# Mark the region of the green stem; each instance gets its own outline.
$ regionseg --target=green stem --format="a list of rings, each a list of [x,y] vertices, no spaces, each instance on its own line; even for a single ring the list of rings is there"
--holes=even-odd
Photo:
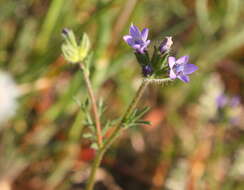
[[[83,72],[83,74],[86,86],[91,102],[91,106],[95,123],[96,128],[96,132],[98,147],[101,148],[102,146],[102,136],[101,125],[99,116],[98,111],[96,100],[92,87],[91,82],[84,66],[81,62],[80,64],[80,67]]]
[[[118,124],[115,128],[114,132],[111,135],[102,148],[98,151],[94,161],[92,165],[91,173],[90,174],[87,185],[85,190],[92,190],[95,182],[95,178],[96,172],[99,167],[104,154],[110,146],[111,146],[118,136],[118,135],[123,128],[121,127],[123,124],[123,123],[127,118],[133,111],[136,107],[144,91],[149,83],[148,81],[144,80],[143,80],[137,92],[129,106],[124,115]]]
[[[102,148],[101,150],[97,152],[95,159],[93,162],[91,170],[87,184],[85,190],[93,190],[93,188],[95,181],[95,177],[97,170],[99,167],[102,160],[103,156],[105,152]]]

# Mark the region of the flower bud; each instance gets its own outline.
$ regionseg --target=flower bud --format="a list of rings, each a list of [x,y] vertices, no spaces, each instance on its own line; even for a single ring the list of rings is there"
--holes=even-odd
[[[64,38],[65,41],[62,46],[62,51],[65,58],[68,62],[73,63],[77,63],[83,61],[84,59],[87,55],[89,51],[90,47],[90,42],[88,37],[87,34],[84,33],[81,42],[80,40],[80,44],[78,44],[75,38],[73,31],[66,28],[62,30],[62,34]]]
[[[64,28],[62,31],[62,35],[67,36],[69,35],[67,34],[71,31],[67,28]]]
[[[152,67],[150,66],[152,65],[146,65],[142,67],[142,71],[144,76],[147,77],[151,75],[152,75],[153,71]]]
[[[165,38],[161,43],[159,47],[159,49],[162,54],[169,51],[171,47],[173,44],[172,37],[170,36],[169,36],[165,37]]]

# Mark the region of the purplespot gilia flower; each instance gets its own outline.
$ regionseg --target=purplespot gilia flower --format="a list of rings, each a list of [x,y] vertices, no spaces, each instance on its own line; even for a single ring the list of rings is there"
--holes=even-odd
[[[147,47],[150,43],[150,40],[147,40],[148,36],[149,30],[148,28],[144,28],[141,32],[136,26],[132,24],[129,31],[130,33],[130,35],[125,35],[123,38],[127,44],[137,51],[139,53],[144,54]]]
[[[189,64],[189,56],[183,56],[176,60],[176,58],[171,56],[168,58],[168,62],[170,69],[170,77],[171,79],[175,79],[177,78],[181,80],[186,83],[190,81],[190,79],[188,75],[192,73],[198,69],[198,67],[193,64]]]
[[[169,36],[165,37],[165,38],[161,43],[159,47],[160,52],[163,53],[168,52],[173,44],[172,37],[170,36]]]

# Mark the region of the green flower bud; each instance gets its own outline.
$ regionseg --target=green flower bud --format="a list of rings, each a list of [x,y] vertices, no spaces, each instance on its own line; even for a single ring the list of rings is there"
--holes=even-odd
[[[65,42],[62,45],[62,52],[66,60],[71,63],[77,63],[83,61],[84,59],[87,55],[89,51],[90,47],[90,42],[88,37],[86,33],[84,33],[82,39],[79,44],[79,46],[75,38],[75,36],[72,30],[67,29],[63,29],[62,34],[64,38]]]

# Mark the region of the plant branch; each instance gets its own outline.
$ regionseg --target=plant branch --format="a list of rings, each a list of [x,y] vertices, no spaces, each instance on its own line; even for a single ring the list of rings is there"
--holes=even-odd
[[[89,96],[91,100],[92,110],[95,122],[96,129],[96,133],[97,137],[98,147],[101,148],[102,146],[102,136],[100,120],[98,113],[97,105],[96,100],[91,84],[88,74],[83,64],[81,63],[79,63],[80,67],[83,72],[85,82],[88,92]]]
[[[143,80],[133,99],[123,116],[122,118],[118,124],[115,128],[114,132],[111,135],[108,140],[104,145],[103,148],[105,152],[108,148],[109,148],[116,138],[121,130],[123,129],[122,127],[123,123],[134,110],[136,107],[142,95],[146,88],[149,83],[149,81],[145,80]]]
[[[123,123],[127,118],[133,111],[136,107],[144,91],[149,83],[149,81],[143,80],[140,87],[139,88],[132,101],[124,114],[122,118],[109,138],[102,148],[98,151],[92,166],[91,172],[87,183],[86,190],[92,190],[95,182],[95,178],[96,172],[99,167],[104,154],[109,147],[111,146],[118,136],[120,132],[123,128],[122,127]]]

